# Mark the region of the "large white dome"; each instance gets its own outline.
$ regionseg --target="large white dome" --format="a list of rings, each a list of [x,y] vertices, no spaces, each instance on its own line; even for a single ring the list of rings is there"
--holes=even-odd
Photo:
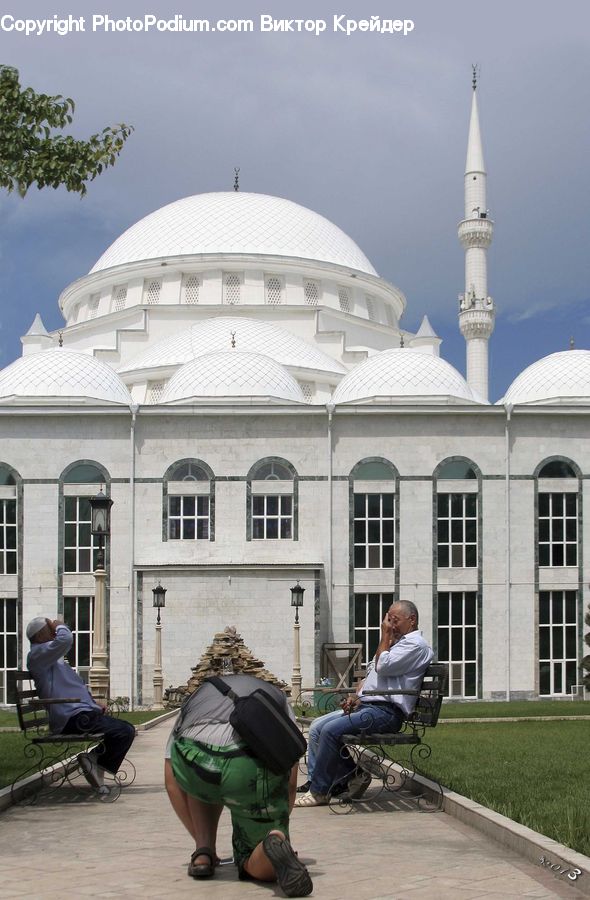
[[[124,232],[102,255],[91,271],[95,272],[123,264],[166,257],[208,254],[258,254],[299,258],[337,264],[373,275],[377,274],[368,259],[353,240],[329,220],[308,209],[288,200],[265,195],[235,192],[198,194],[176,201],[150,214]]]
[[[161,403],[177,403],[212,398],[228,399],[243,398],[253,398],[278,401],[305,402],[301,389],[293,377],[275,361],[261,355],[233,350],[228,350],[202,356],[182,366],[166,386],[161,399]]]
[[[505,395],[499,402],[504,404],[545,403],[556,404],[562,402],[590,402],[590,350],[568,350],[554,353],[539,360],[528,367],[512,382]]]
[[[131,397],[123,381],[109,366],[90,355],[61,348],[53,348],[19,358],[0,373],[0,402],[16,402],[20,400],[41,399],[57,402],[101,402],[131,405]]]
[[[159,341],[120,368],[119,372],[129,374],[134,372],[179,366],[207,353],[230,349],[233,334],[237,350],[261,354],[272,358],[284,365],[295,369],[344,374],[346,370],[343,365],[305,341],[282,328],[264,321],[238,317],[215,317],[195,324],[180,332]]]
[[[459,372],[443,359],[414,350],[404,348],[384,351],[372,357],[354,369],[340,382],[333,395],[333,403],[347,403],[368,401],[383,402],[412,400],[458,402],[483,402],[469,387]]]

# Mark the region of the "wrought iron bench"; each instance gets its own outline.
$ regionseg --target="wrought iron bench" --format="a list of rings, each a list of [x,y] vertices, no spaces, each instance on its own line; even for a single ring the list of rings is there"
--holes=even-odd
[[[52,734],[49,729],[49,718],[48,707],[53,704],[68,702],[77,702],[78,698],[40,699],[30,672],[23,670],[14,672],[16,708],[19,725],[25,739],[24,754],[28,764],[12,784],[12,802],[30,802],[66,784],[74,788],[77,793],[83,785],[85,795],[92,789],[85,780],[78,759],[78,753],[90,748],[99,748],[104,737],[103,733],[73,734]],[[134,765],[127,758],[116,776],[106,776],[105,782],[109,790],[109,794],[93,791],[103,801],[112,802],[118,799],[123,785],[133,783],[136,774]]]
[[[380,691],[366,692],[364,696],[377,695],[409,695],[418,697],[415,708],[398,733],[373,734],[369,731],[343,736],[343,753],[350,755],[360,768],[372,776],[371,785],[360,800],[350,799],[346,792],[330,799],[330,808],[336,813],[350,812],[357,803],[366,803],[377,799],[382,792],[401,791],[407,792],[419,805],[429,809],[438,809],[442,806],[443,792],[441,784],[421,770],[421,764],[431,756],[431,748],[427,738],[428,730],[436,727],[448,679],[448,664],[433,662],[428,668],[418,691]],[[325,712],[338,708],[344,691],[329,692],[324,689],[316,694],[317,705]],[[416,776],[427,777],[432,787],[428,788]]]

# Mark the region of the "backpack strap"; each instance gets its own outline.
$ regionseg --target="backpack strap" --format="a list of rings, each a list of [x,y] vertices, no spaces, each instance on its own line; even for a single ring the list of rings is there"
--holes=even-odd
[[[204,680],[203,683],[210,683],[221,693],[225,696],[228,696],[234,703],[238,696],[219,676],[211,676]]]

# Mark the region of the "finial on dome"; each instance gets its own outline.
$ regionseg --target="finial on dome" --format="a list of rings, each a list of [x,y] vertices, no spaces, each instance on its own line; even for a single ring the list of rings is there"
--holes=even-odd
[[[60,331],[58,333],[58,345],[60,348],[63,347],[63,333],[64,332]]]
[[[479,64],[472,64],[472,89],[475,91],[477,87],[477,82],[479,71]]]
[[[575,348],[575,341],[573,336],[571,336],[569,342],[569,348],[570,350],[574,350]]]
[[[403,349],[405,346],[404,337],[403,333],[400,333],[400,349]]]
[[[233,331],[231,333],[230,331],[231,337],[231,345],[232,349],[235,349],[236,345],[236,342],[235,337],[236,333],[237,332]]]
[[[234,190],[235,192],[239,192],[239,176],[240,168],[238,167],[234,167]]]

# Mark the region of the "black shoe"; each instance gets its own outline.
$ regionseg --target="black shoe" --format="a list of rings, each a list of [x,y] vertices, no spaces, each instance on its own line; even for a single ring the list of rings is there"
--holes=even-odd
[[[306,793],[310,790],[311,786],[311,782],[310,781],[306,781],[306,782],[297,787],[296,792],[299,793]]]
[[[270,834],[263,840],[263,848],[266,855],[274,867],[278,883],[286,897],[303,897],[309,895],[313,890],[313,883],[305,865],[300,861],[286,838],[281,838],[276,834]]]

